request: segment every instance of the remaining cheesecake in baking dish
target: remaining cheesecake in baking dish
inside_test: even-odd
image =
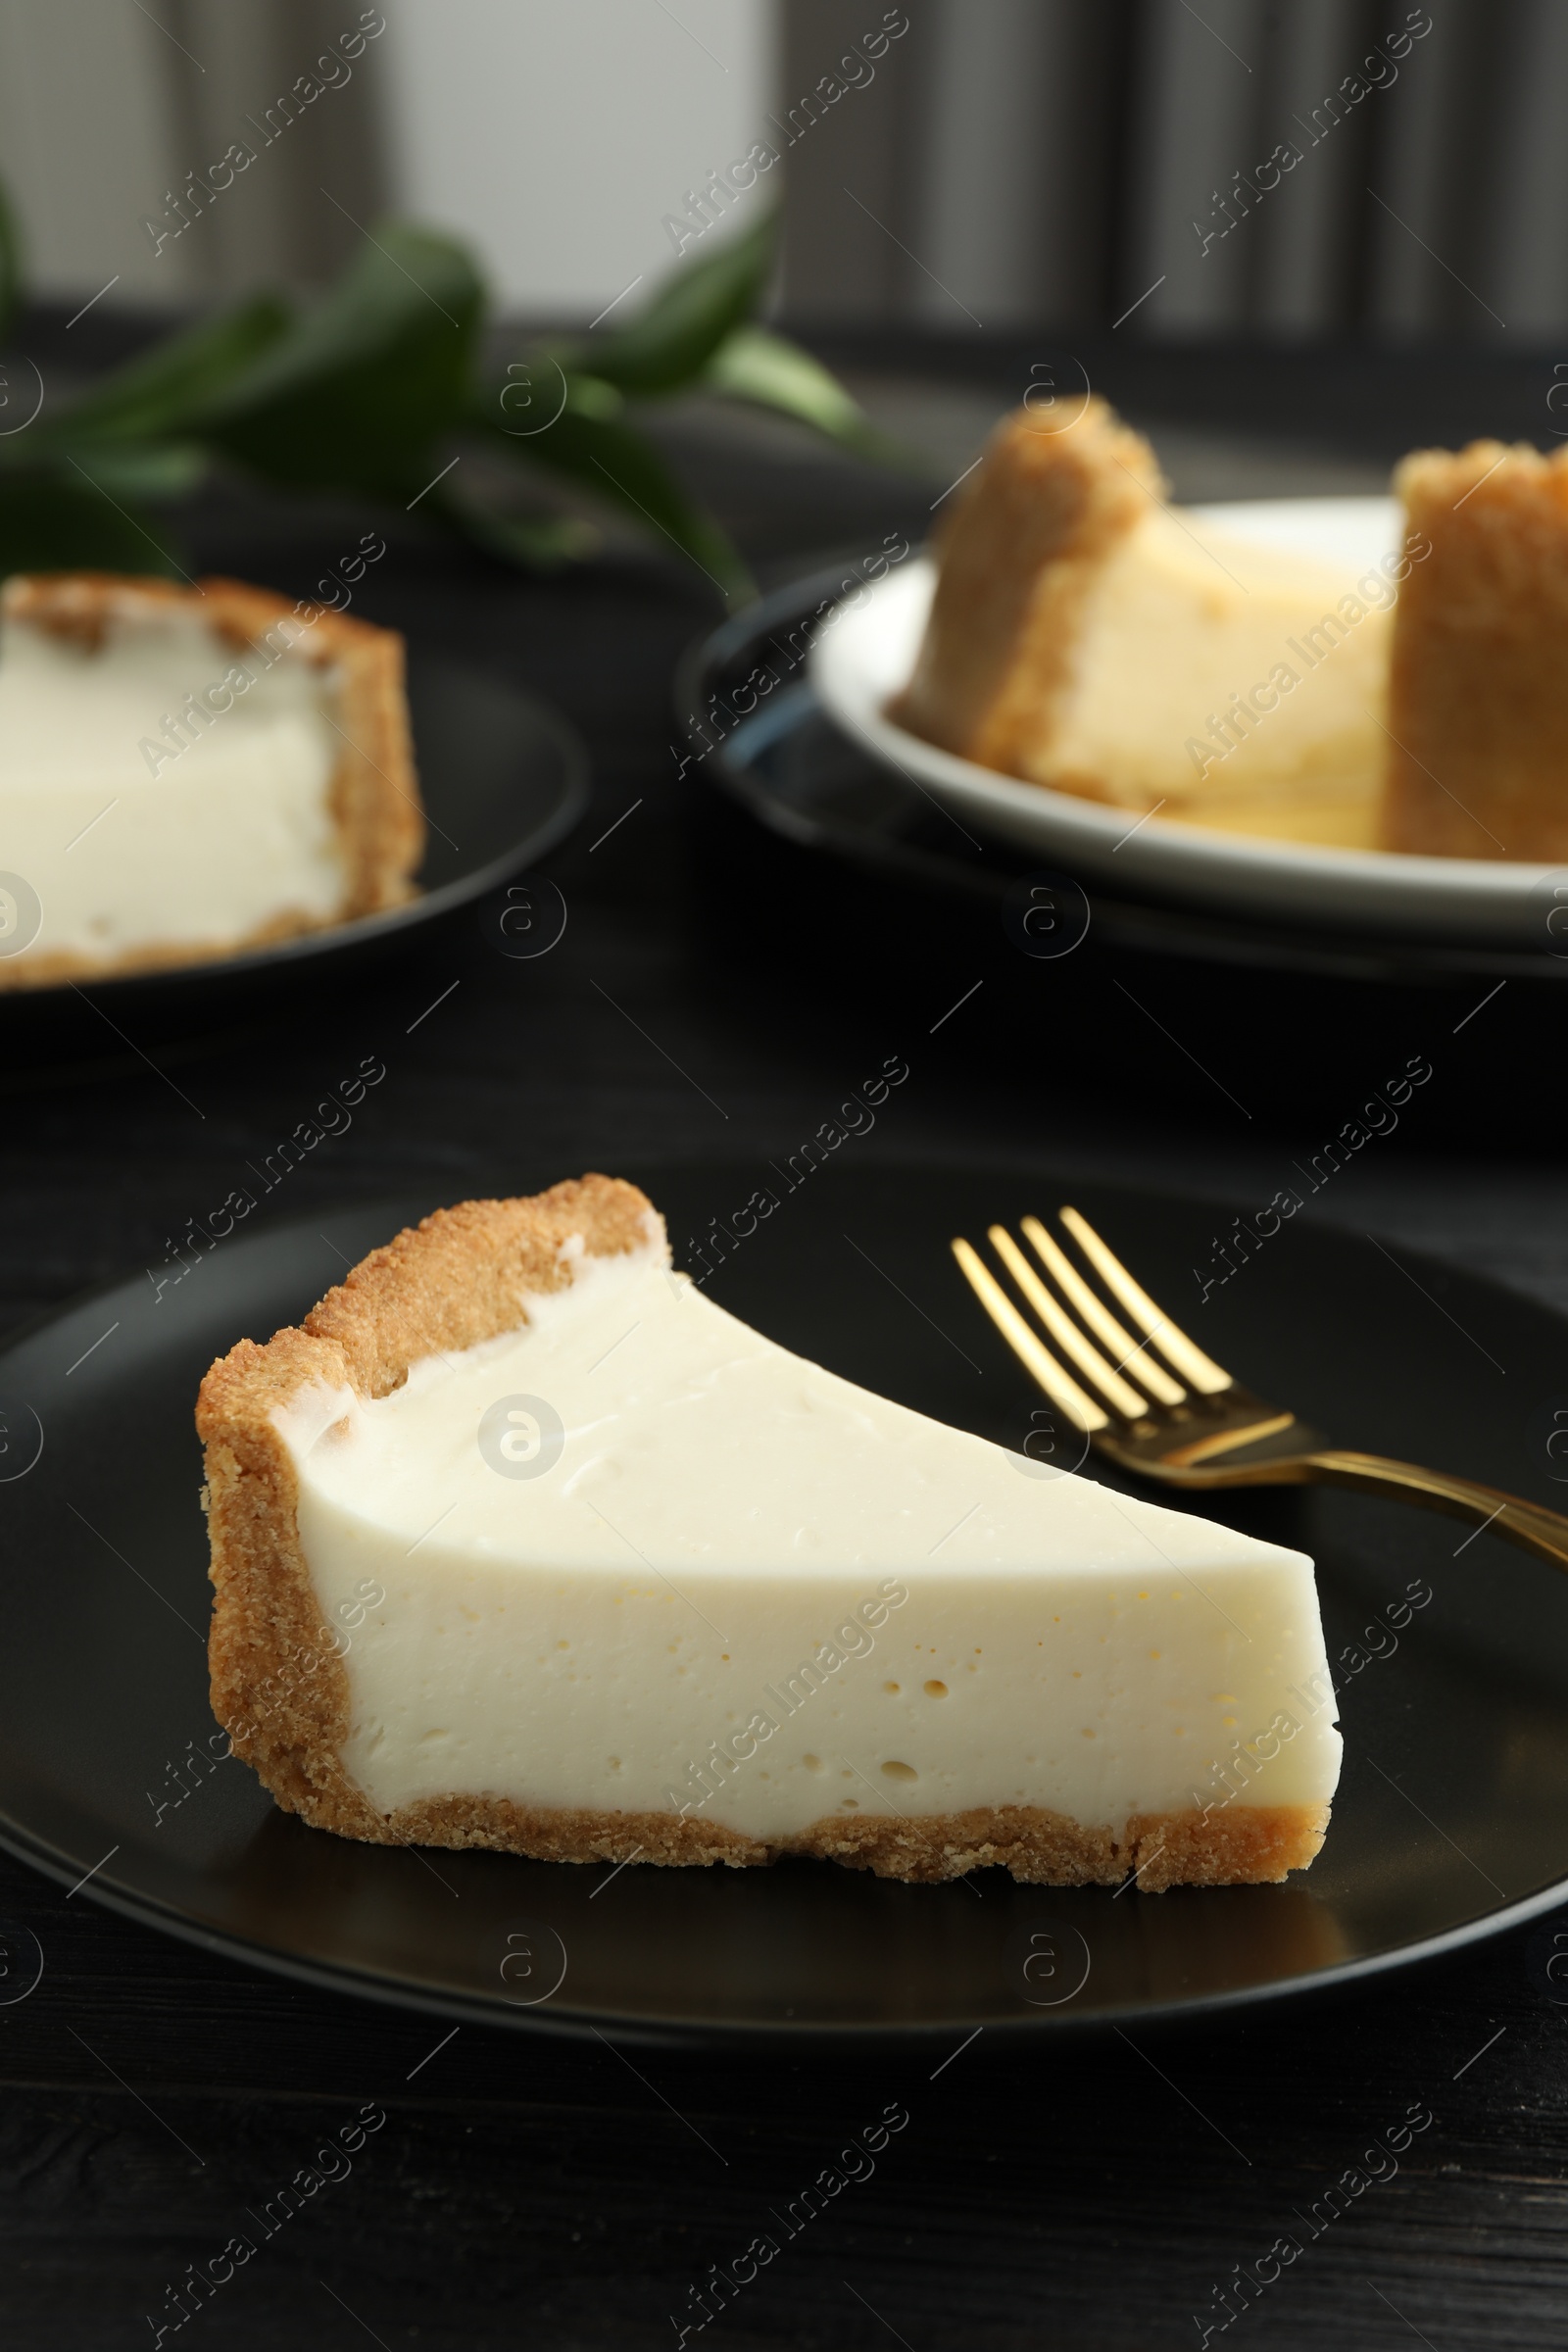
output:
[[[1387,786],[1381,842],[1392,850],[1472,858],[1568,861],[1568,455],[1565,448],[1546,458],[1530,446],[1480,441],[1459,452],[1422,451],[1405,458],[1395,476],[1410,526],[1430,540],[1431,552],[1401,589],[1393,637]]]
[[[409,897],[424,835],[403,690],[402,641],[394,632],[224,579],[180,589],[161,580],[63,573],[11,579],[0,604],[0,987],[27,986],[215,957],[392,906]]]
[[[368,1258],[295,1329],[237,1347],[207,1374],[200,1404],[216,1600],[211,1642],[214,1709],[275,1798],[318,1826],[362,1839],[487,1846],[561,1860],[751,1864],[800,1852],[922,1881],[997,1863],[1043,1883],[1273,1881],[1310,1861],[1323,1836],[1341,1759],[1312,1569],[1301,1555],[1036,1465],[851,1385],[742,1325],[671,1269],[662,1220],[633,1186],[594,1175],[523,1200],[470,1202],[433,1216]]]
[[[1256,834],[1373,847],[1386,743],[1381,726],[1395,584],[1410,567],[1397,554],[1358,581],[1322,559],[1230,535],[1169,506],[1152,447],[1097,399],[1065,429],[1022,408],[1001,423],[938,542],[936,593],[914,673],[889,714],[927,740],[1004,773],[1147,813]]]

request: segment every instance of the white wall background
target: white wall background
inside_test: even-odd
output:
[[[32,285],[55,299],[86,300],[119,274],[112,300],[153,302],[231,295],[273,279],[330,274],[346,233],[315,183],[352,177],[366,199],[464,234],[476,246],[507,308],[586,321],[641,275],[645,290],[677,257],[662,221],[709,172],[747,151],[774,100],[778,0],[383,0],[387,28],[360,58],[356,96],[378,130],[380,189],[368,187],[366,159],[347,160],[348,103],[330,94],[312,108],[310,155],[293,129],[187,236],[155,255],[142,219],[162,212],[164,190],[221,152],[335,31],[357,23],[360,0],[0,0],[0,169],[21,217]],[[783,174],[773,173],[743,204],[770,201]]]
[[[646,287],[677,258],[662,217],[683,212],[683,195],[760,137],[775,79],[776,7],[768,0],[383,0],[389,28],[383,42],[394,199],[398,210],[464,233],[480,249],[502,301],[513,310],[590,318],[641,274]],[[765,179],[746,202],[767,201]]]

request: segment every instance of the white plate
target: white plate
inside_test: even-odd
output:
[[[1078,873],[1117,884],[1118,889],[1375,936],[1394,933],[1455,941],[1484,941],[1568,954],[1568,912],[1559,917],[1562,932],[1547,931],[1559,884],[1568,908],[1568,870],[1532,863],[1442,858],[1299,845],[1208,831],[1151,817],[1130,834],[1128,811],[1004,776],[939,749],[888,721],[884,705],[910,675],[934,590],[934,565],[913,558],[828,618],[813,650],[809,673],[820,702],[833,720],[884,761],[919,783],[962,821],[1061,861]],[[1371,497],[1249,502],[1193,509],[1193,514],[1236,536],[1312,553],[1345,564],[1350,580],[1399,543],[1400,523],[1396,502]]]

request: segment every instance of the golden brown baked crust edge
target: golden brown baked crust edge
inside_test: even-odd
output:
[[[329,786],[330,808],[345,859],[345,896],[339,909],[322,923],[304,916],[278,916],[234,943],[149,944],[122,956],[102,959],[68,954],[0,958],[0,990],[39,988],[73,980],[215,961],[397,906],[415,894],[411,879],[422,857],[425,834],[404,687],[404,647],[401,635],[327,608],[217,576],[183,588],[158,577],[75,572],[15,576],[4,590],[3,614],[95,648],[102,642],[115,603],[129,595],[145,603],[201,607],[201,616],[237,652],[258,648],[286,619],[300,630],[294,650],[317,665],[338,667],[342,745]]]
[[[1151,445],[1094,395],[1074,422],[1062,428],[1026,405],[1003,420],[938,536],[937,582],[925,634],[909,683],[887,707],[891,719],[942,747],[1004,773],[1056,782],[1050,760],[1090,597],[1106,560],[1166,488]]]
[[[214,1606],[209,1648],[213,1707],[233,1745],[280,1804],[318,1826],[361,1839],[407,1841],[370,1804],[343,1768],[340,1752],[349,1729],[349,1686],[341,1660],[346,1637],[328,1624],[318,1600],[297,1532],[298,1486],[291,1455],[271,1416],[314,1381],[378,1397],[400,1386],[413,1363],[439,1350],[466,1348],[525,1323],[524,1297],[564,1288],[574,1277],[558,1253],[563,1243],[579,1234],[590,1256],[620,1254],[662,1238],[662,1228],[645,1195],[627,1183],[594,1174],[514,1200],[476,1200],[435,1213],[368,1256],[303,1319],[262,1346],[244,1340],[211,1367],[202,1385],[195,1421],[204,1447]]]
[[[821,1858],[906,1882],[937,1883],[990,1866],[1005,1867],[1017,1882],[1049,1885],[1117,1885],[1134,1873],[1143,1891],[1161,1892],[1174,1886],[1277,1883],[1310,1863],[1322,1845],[1329,1819],[1328,1805],[1195,1809],[1136,1816],[1119,1831],[1087,1825],[1050,1809],[1016,1805],[976,1808],[949,1816],[856,1819],[828,1817],[788,1838],[762,1841],[730,1829],[666,1812],[603,1812],[574,1808],[535,1808],[493,1796],[463,1794],[422,1801],[347,1833],[368,1841],[496,1850],[558,1862],[636,1862],[663,1866],[765,1866],[788,1854]],[[344,1829],[334,1811],[307,1801],[295,1807],[318,1827]]]
[[[1379,846],[1406,854],[1558,863],[1568,857],[1568,794],[1564,787],[1564,746],[1568,741],[1568,685],[1560,651],[1568,624],[1568,450],[1544,456],[1530,445],[1479,441],[1460,451],[1421,450],[1403,459],[1395,475],[1410,540],[1427,539],[1429,551],[1400,584],[1392,636],[1387,747]]]

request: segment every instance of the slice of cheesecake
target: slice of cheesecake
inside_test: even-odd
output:
[[[1115,1883],[1136,1869],[1143,1886],[1280,1879],[1319,1849],[1341,1760],[1312,1570],[1303,1556],[1038,1466],[863,1391],[772,1344],[671,1272],[662,1220],[633,1186],[593,1175],[523,1200],[470,1202],[433,1216],[368,1258],[295,1329],[237,1347],[208,1373],[200,1402],[216,1600],[210,1650],[215,1712],[276,1799],[315,1825],[365,1840],[486,1846],[560,1860],[752,1864],[798,1852],[923,1881],[1001,1863],[1025,1881]]]
[[[185,590],[159,580],[66,574],[12,578],[0,600],[0,865],[7,877],[0,929],[0,987],[22,987],[210,958],[383,909],[408,898],[424,838],[403,690],[402,640],[394,633],[324,609],[219,578]]]
[[[1354,581],[1324,560],[1233,537],[1171,508],[1152,450],[1095,398],[1075,424],[1061,429],[1024,408],[1003,421],[938,540],[936,597],[912,678],[889,711],[894,720],[949,750],[1005,774],[1146,813],[1238,832],[1373,847],[1383,761],[1382,714],[1397,557]]]
[[[1411,530],[1425,533],[1433,550],[1401,591],[1393,639],[1382,846],[1398,851],[1472,858],[1568,862],[1568,447],[1546,457],[1528,446],[1480,441],[1459,452],[1422,451],[1405,458],[1395,476]]]

